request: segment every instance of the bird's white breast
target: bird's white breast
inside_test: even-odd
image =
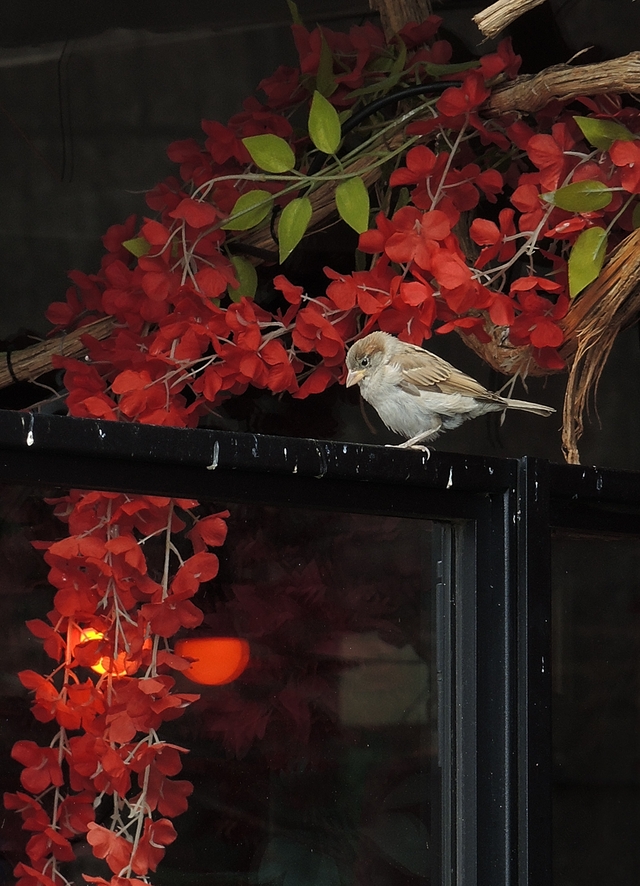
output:
[[[486,411],[489,404],[481,404],[473,398],[458,394],[444,393],[415,388],[416,394],[402,388],[403,375],[401,368],[397,365],[389,364],[384,373],[376,373],[371,377],[363,378],[360,385],[362,395],[375,409],[386,426],[392,430],[409,438],[442,425],[443,430],[457,427],[464,421]]]

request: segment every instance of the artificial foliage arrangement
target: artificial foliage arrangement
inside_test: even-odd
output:
[[[580,372],[584,332],[598,315],[598,328],[618,329],[637,308],[631,296],[640,268],[629,268],[640,223],[640,111],[605,89],[551,99],[529,115],[503,105],[520,60],[506,39],[497,50],[471,62],[457,63],[448,42],[438,38],[439,18],[408,24],[390,39],[371,23],[337,34],[325,28],[307,30],[298,19],[292,33],[299,54],[299,67],[280,67],[227,123],[203,121],[203,144],[192,138],[169,145],[177,173],[148,192],[145,216],[112,226],[104,237],[105,255],[97,274],[74,271],[65,301],[52,304],[47,316],[57,329],[80,341],[88,357],[55,356],[54,365],[63,370],[68,414],[117,421],[195,427],[225,401],[253,387],[283,396],[306,399],[343,379],[345,351],[355,339],[377,328],[419,345],[432,336],[457,331],[484,357],[513,376],[580,368],[572,380],[584,396]],[[66,864],[75,858],[74,842],[84,839],[105,865],[104,877],[84,876],[102,886],[143,886],[176,836],[172,819],[186,809],[192,785],[179,777],[184,749],[162,740],[162,723],[179,716],[198,696],[176,690],[174,673],[186,670],[190,660],[175,653],[171,639],[204,619],[196,597],[219,570],[215,550],[225,542],[227,512],[203,513],[197,502],[77,491],[52,504],[69,535],[43,546],[54,595],[51,613],[28,624],[54,663],[50,673],[21,672],[22,685],[34,693],[33,714],[40,723],[55,723],[54,739],[46,746],[19,740],[12,751],[22,765],[21,791],[5,796],[5,807],[18,811],[30,836],[26,847],[28,861],[17,865],[19,886],[67,886]],[[325,267],[325,278],[310,292],[297,282],[287,261],[323,226],[339,223],[352,231],[357,247],[350,273]],[[576,461],[577,418],[569,411],[565,444]],[[113,811],[96,822],[96,809],[109,800]],[[616,300],[598,300],[605,279]]]

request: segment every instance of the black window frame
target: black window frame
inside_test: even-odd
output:
[[[357,513],[382,514],[442,521],[453,529],[439,546],[445,560],[439,605],[442,616],[443,699],[441,729],[456,735],[456,747],[443,760],[443,798],[452,831],[444,838],[453,855],[442,875],[443,886],[548,886],[551,882],[551,537],[556,530],[578,530],[640,534],[640,474],[554,464],[536,458],[500,459],[434,452],[430,455],[385,447],[316,440],[107,422],[53,415],[0,411],[0,483],[41,487],[54,486],[174,496],[233,503],[244,502]],[[455,590],[444,578],[453,573]]]

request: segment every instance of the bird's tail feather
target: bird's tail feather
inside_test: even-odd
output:
[[[529,412],[542,416],[548,416],[552,414],[556,411],[554,408],[548,406],[515,399],[504,398],[504,401],[507,407]]]

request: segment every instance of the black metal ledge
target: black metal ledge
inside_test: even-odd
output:
[[[182,429],[5,411],[0,413],[0,483],[17,482],[197,497],[212,500],[253,500],[300,505],[307,499],[316,507],[350,508],[358,498],[368,510],[377,497],[376,511],[417,513],[425,511],[424,492],[427,487],[453,504],[458,495],[472,493],[499,494],[514,488],[517,461],[442,453],[424,453],[377,446],[196,429]],[[451,509],[435,507],[443,515]]]
[[[105,489],[225,501],[251,501],[276,504],[421,515],[430,510],[434,516],[449,517],[466,512],[471,497],[516,494],[519,464],[528,466],[548,486],[549,524],[562,528],[591,529],[640,534],[640,474],[587,467],[551,464],[535,459],[499,459],[439,452],[423,453],[373,445],[196,429],[183,429],[7,411],[0,411],[0,482],[65,487]]]

